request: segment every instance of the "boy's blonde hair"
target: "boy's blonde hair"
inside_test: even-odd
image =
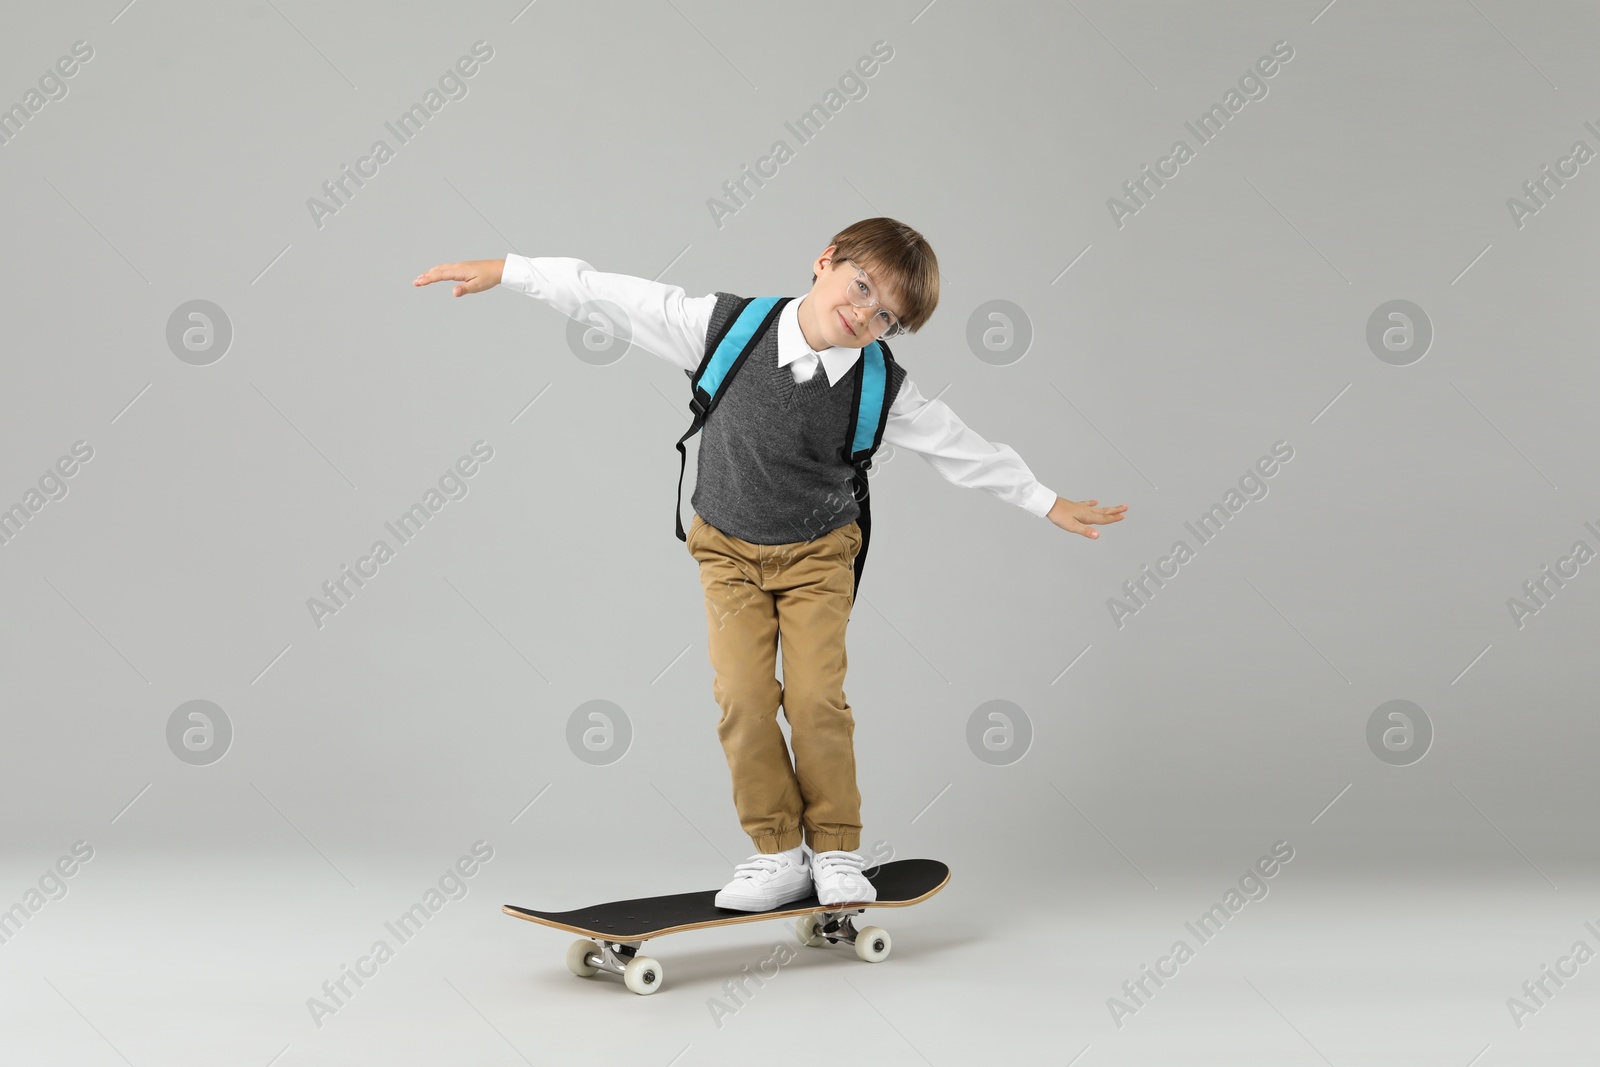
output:
[[[939,275],[936,257],[926,239],[911,227],[888,217],[875,217],[858,221],[835,235],[829,243],[835,246],[834,262],[849,259],[864,268],[876,280],[887,283],[899,291],[901,306],[896,311],[901,326],[908,332],[914,332],[927,322],[937,305],[939,296]]]

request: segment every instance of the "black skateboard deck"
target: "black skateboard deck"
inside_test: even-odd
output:
[[[716,907],[717,889],[609,902],[563,912],[551,912],[506,905],[501,910],[514,917],[593,938],[572,943],[568,955],[568,968],[585,977],[602,970],[623,975],[628,988],[639,993],[651,993],[660,986],[662,970],[658,961],[636,954],[643,940],[675,932],[792,916],[803,916],[796,932],[802,943],[815,947],[830,943],[852,943],[861,959],[877,963],[889,955],[889,934],[877,927],[855,928],[851,917],[869,907],[904,907],[921,901],[940,891],[949,881],[949,868],[942,862],[930,859],[906,859],[883,863],[868,877],[878,896],[874,901],[822,904],[814,893],[772,910],[750,912]]]

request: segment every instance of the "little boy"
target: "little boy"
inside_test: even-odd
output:
[[[936,258],[921,233],[882,217],[862,220],[841,231],[814,261],[810,293],[783,305],[704,423],[686,547],[698,564],[706,602],[715,698],[723,711],[717,727],[732,777],[733,800],[743,828],[757,850],[716,897],[716,906],[743,911],[771,910],[815,892],[821,904],[870,903],[877,893],[862,872],[860,807],[853,746],[854,718],[844,693],[846,628],[854,597],[854,563],[863,543],[852,467],[841,454],[863,347],[919,329],[935,310],[940,285]],[[453,279],[455,297],[505,284],[575,317],[582,305],[598,299],[622,309],[629,341],[694,375],[742,301],[728,292],[690,298],[682,288],[626,275],[599,272],[582,260],[559,257],[526,258],[512,253],[504,259],[442,264],[415,278],[414,286]],[[1061,498],[1039,483],[1014,449],[983,440],[940,401],[923,398],[896,360],[885,360],[885,401],[890,404],[881,442],[916,452],[956,485],[981,488],[1065,529],[1095,540],[1094,525],[1121,521],[1127,508]],[[776,719],[780,704],[791,727],[793,762]],[[780,637],[783,651],[783,684],[774,676]]]

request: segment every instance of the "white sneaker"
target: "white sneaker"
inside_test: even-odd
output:
[[[864,858],[855,851],[833,850],[814,853],[805,845],[813,883],[819,902],[823,904],[862,903],[876,901],[876,889],[862,872],[865,865]]]
[[[785,852],[766,854],[758,853],[736,866],[734,878],[715,896],[714,903],[717,907],[750,912],[771,910],[811,894],[812,882],[804,851],[798,847]]]

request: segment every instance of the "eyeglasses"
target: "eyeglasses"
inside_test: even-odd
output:
[[[856,276],[847,283],[847,295],[854,306],[864,308],[878,308],[869,320],[869,334],[886,338],[898,337],[905,332],[895,315],[881,304],[878,291],[865,270],[849,259],[842,261],[856,266]]]

